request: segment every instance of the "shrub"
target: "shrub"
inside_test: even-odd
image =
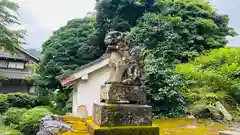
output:
[[[1,135],[23,135],[23,134],[16,130],[12,129],[8,127],[2,126],[0,126],[0,131]]]
[[[7,101],[8,96],[6,95],[8,94],[0,94],[0,114],[3,113],[8,109],[9,105]]]
[[[38,96],[38,105],[41,106],[47,106],[52,104],[50,103],[51,101],[49,97],[47,96],[40,96],[42,95]]]
[[[8,107],[9,109],[9,104],[5,101],[0,101],[0,114],[5,113],[3,112],[7,111]]]
[[[10,93],[8,94],[0,94],[0,113],[3,113],[7,111],[9,107],[26,108],[32,108],[37,106],[48,105],[50,104],[50,101],[45,99],[47,99],[47,98],[35,96],[34,95],[30,95],[26,93]]]
[[[56,94],[54,98],[55,102],[63,102],[67,100],[68,100],[68,96],[64,93],[59,92],[59,93]]]
[[[0,94],[0,101],[5,102],[3,101],[7,101],[8,97],[8,95],[6,94]]]
[[[23,114],[20,120],[19,125],[17,129],[18,129],[23,133],[25,134],[23,135],[32,135],[37,133],[39,129],[40,123],[41,118],[49,114],[53,114],[48,110],[51,110],[47,107],[41,106],[42,107],[37,107],[30,109]]]
[[[4,115],[4,124],[7,125],[12,125],[10,124],[18,125],[22,115],[27,111],[26,109],[22,108],[11,108],[7,110]]]
[[[3,125],[4,124],[3,117],[4,116],[0,115],[0,125]]]
[[[198,110],[198,106],[193,105],[199,103],[206,103],[206,105],[204,106],[213,104],[217,101],[221,101],[224,105],[230,112],[240,104],[240,98],[239,100],[240,92],[240,62],[240,48],[222,48],[220,49],[214,49],[196,58],[195,60],[188,63],[182,64],[177,65],[176,69],[178,73],[182,74],[185,77],[192,82],[187,86],[181,90],[187,98],[191,106],[193,106],[192,110]]]
[[[72,97],[71,93],[72,94],[71,92],[68,96],[66,94],[62,93],[57,93],[55,96],[55,100],[54,100],[56,103],[56,105],[53,110],[54,113],[60,115],[65,115],[67,113],[72,111]]]
[[[37,106],[39,103],[37,96],[33,96],[25,93],[12,93],[8,94],[8,100],[9,104],[13,107],[24,108],[31,108]]]

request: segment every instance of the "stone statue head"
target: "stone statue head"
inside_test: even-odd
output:
[[[106,45],[110,45],[113,46],[120,42],[123,42],[125,39],[125,34],[121,32],[117,31],[112,31],[108,33],[107,34],[104,40],[104,41]]]

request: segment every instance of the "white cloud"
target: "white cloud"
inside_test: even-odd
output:
[[[65,23],[69,20],[76,18],[82,17],[88,12],[93,10],[95,2],[95,0],[26,0],[19,5],[26,10],[28,10],[30,14],[36,18],[39,22],[41,24],[50,29],[58,29],[60,25],[61,26],[66,24]]]
[[[11,0],[20,3],[20,21],[22,22],[23,28],[26,28],[28,32],[28,36],[26,38],[27,45],[24,47],[29,48],[40,48],[42,43],[48,39],[51,35],[52,31],[57,29],[62,26],[63,26],[70,20],[76,18],[80,18],[85,16],[87,12],[93,11],[95,4],[95,0]],[[240,28],[239,24],[240,20],[238,16],[238,12],[240,12],[239,8],[240,4],[239,0],[209,0],[214,6],[216,8],[221,12],[229,14],[230,18],[230,26],[234,27],[240,34]],[[229,44],[231,45],[240,44],[240,37],[238,37],[231,39]]]
[[[229,22],[229,26],[232,27],[240,34],[240,24],[239,26],[240,20],[239,14],[240,10],[240,1],[238,0],[210,0],[210,1],[213,5],[213,6],[219,13],[223,13],[229,15],[230,20]],[[237,37],[229,38],[229,41],[228,46],[240,46],[240,36],[235,36]]]
[[[56,30],[60,27],[65,25],[69,20],[77,18],[81,18],[83,17],[89,12],[93,11],[95,6],[95,0],[11,0],[18,2],[20,6],[20,21],[22,22],[22,26],[26,28],[28,32],[28,36],[26,38],[27,45],[24,47],[30,48],[34,47],[35,48],[40,48],[41,44],[50,36],[52,31]],[[40,32],[45,32],[43,33]]]

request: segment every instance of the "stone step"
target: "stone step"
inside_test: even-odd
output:
[[[110,126],[141,126],[145,125],[144,126],[152,125],[152,116],[151,118],[152,111],[152,107],[147,105],[126,104],[111,104],[102,103],[98,104],[94,104],[93,111],[93,119],[95,123],[101,127]]]
[[[64,116],[63,120],[67,123],[70,123],[71,126],[74,130],[66,132],[62,134],[59,135],[89,135],[88,131],[87,130],[86,123],[86,119],[81,118],[73,116]]]

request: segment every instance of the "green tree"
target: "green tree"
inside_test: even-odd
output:
[[[40,65],[40,77],[37,82],[40,87],[51,90],[48,92],[58,89],[63,90],[61,87],[59,82],[55,77],[74,69],[91,61],[95,59],[100,55],[98,50],[95,46],[91,44],[91,40],[93,36],[92,34],[95,30],[95,18],[91,17],[86,17],[83,19],[75,19],[68,22],[67,25],[62,27],[58,30],[53,33],[53,34],[43,45],[42,57]]]
[[[157,0],[154,5],[154,10],[150,13],[145,13],[143,17],[140,18],[136,27],[132,28],[131,35],[134,37],[135,43],[143,47],[145,51],[142,53],[146,58],[146,63],[145,68],[148,74],[148,77],[146,83],[152,95],[152,103],[155,115],[177,116],[186,113],[184,98],[178,91],[181,88],[185,86],[186,81],[174,72],[174,68],[175,64],[189,61],[197,56],[205,50],[224,47],[227,43],[226,37],[236,35],[235,31],[227,25],[229,20],[227,15],[223,15],[217,14],[209,4],[202,0]],[[164,108],[163,105],[171,109]]]
[[[18,20],[17,13],[17,11],[19,7],[17,3],[11,2],[8,0],[1,0],[0,3],[0,41],[0,49],[4,49],[11,52],[15,51],[17,45],[18,46],[20,43],[24,36],[24,31],[20,30],[15,30],[10,28],[10,27],[8,26],[17,24],[18,25],[20,24]]]
[[[196,109],[195,105],[200,104],[205,106],[210,105],[214,105],[215,101],[220,101],[225,104],[228,109],[232,111],[237,109],[236,108],[240,102],[240,85],[239,87],[240,81],[239,77],[240,65],[240,48],[222,48],[220,49],[215,49],[202,55],[198,57],[193,61],[183,64],[178,64],[176,68],[177,72],[181,74],[192,82],[183,89],[181,90],[187,98],[190,104],[190,108],[194,111]]]
[[[150,10],[153,5],[154,1],[155,0],[97,0],[96,10],[96,14],[97,30],[95,34],[96,36],[96,41],[100,47],[101,51],[104,52],[106,48],[105,44],[104,43],[104,38],[107,33],[112,30],[122,31],[123,32],[131,30],[129,29],[131,28],[137,24],[137,19],[143,15],[146,11]]]

